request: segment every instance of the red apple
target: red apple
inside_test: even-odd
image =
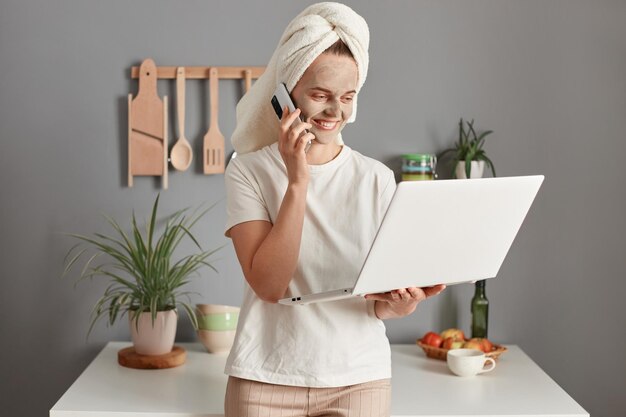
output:
[[[479,343],[481,347],[479,349],[486,353],[490,353],[493,349],[493,345],[488,339],[484,338],[473,338],[469,340],[471,341],[469,342],[474,342]]]
[[[482,343],[479,342],[474,339],[470,339],[470,340],[464,343],[463,348],[481,350],[479,351],[483,351],[483,347]]]
[[[464,340],[456,339],[452,337],[447,337],[449,338],[444,339],[442,347],[445,349],[457,349],[462,348],[464,344]]]
[[[441,347],[443,341],[442,337],[438,334],[434,332],[429,332],[425,334],[421,340],[424,344],[436,347]]]
[[[450,337],[454,338],[458,340],[464,340],[465,336],[462,330],[455,328],[450,328],[440,333],[441,337],[445,340],[445,339]]]

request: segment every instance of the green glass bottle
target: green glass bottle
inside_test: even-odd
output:
[[[485,293],[485,280],[480,280],[475,283],[475,293],[471,302],[472,324],[471,329],[473,338],[487,338],[488,328],[488,320],[489,302]]]

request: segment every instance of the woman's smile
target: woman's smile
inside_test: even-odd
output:
[[[318,129],[325,131],[330,131],[334,130],[339,126],[340,122],[340,121],[333,120],[319,119],[311,119],[311,124]]]

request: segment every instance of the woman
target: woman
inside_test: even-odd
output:
[[[269,415],[388,416],[390,408],[390,350],[382,319],[406,316],[414,311],[420,301],[443,290],[443,286],[401,289],[385,294],[372,294],[365,297],[299,306],[286,306],[276,303],[280,298],[350,286],[354,283],[395,189],[394,173],[382,164],[355,151],[343,144],[340,132],[356,113],[356,96],[364,82],[367,70],[369,34],[365,21],[348,7],[337,3],[319,3],[307,8],[290,23],[264,73],[237,106],[238,123],[232,142],[240,155],[229,164],[226,173],[228,204],[227,236],[231,237],[247,283],[237,335],[225,368],[229,378],[225,402],[226,416]],[[298,109],[291,114],[286,108],[280,122],[273,113],[269,100],[277,82],[285,82]],[[305,145],[311,140],[311,148],[305,154]],[[299,116],[305,123],[295,122]]]

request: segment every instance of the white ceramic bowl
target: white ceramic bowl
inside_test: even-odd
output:
[[[200,340],[209,353],[228,353],[232,346],[235,338],[236,330],[213,331],[200,329],[197,333]]]
[[[240,308],[239,307],[211,304],[196,304],[196,314],[199,328],[203,330],[222,331],[231,330],[235,330],[237,326]]]

